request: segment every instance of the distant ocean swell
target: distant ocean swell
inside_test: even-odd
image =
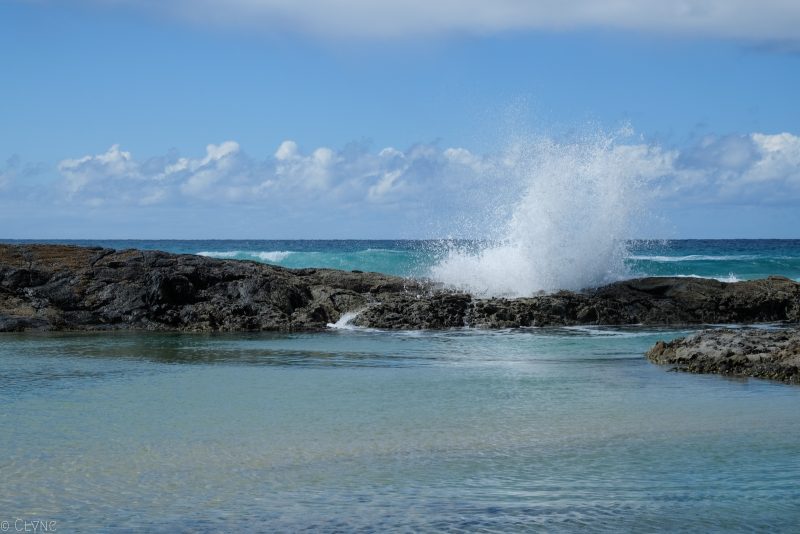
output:
[[[631,255],[628,259],[636,261],[670,262],[697,261],[730,261],[755,259],[755,256],[722,256],[700,255],[676,256],[663,256],[659,255],[655,256],[639,255]]]
[[[679,241],[662,243],[658,254],[644,254],[641,249],[654,247],[650,242],[631,242],[626,247],[632,252],[622,258],[626,273],[610,280],[641,276],[666,276],[711,278],[727,282],[781,275],[800,280],[800,242],[787,241],[783,245],[785,250],[780,253],[758,249],[767,248],[767,242],[739,241]],[[418,246],[408,246],[408,242],[396,249],[368,247],[353,250],[342,243],[331,241],[318,248],[322,250],[197,250],[198,255],[215,258],[247,260],[294,268],[318,267],[382,272],[401,276],[430,277],[452,246],[446,243],[418,242]],[[726,250],[743,246],[757,250],[747,254],[731,254]],[[694,249],[701,249],[704,253],[692,253]],[[478,250],[480,245],[474,245],[473,249]],[[296,242],[305,246],[307,242]],[[461,244],[462,250],[468,246]]]
[[[203,251],[197,252],[197,255],[208,257],[226,259],[235,259],[260,261],[268,263],[279,263],[287,258],[296,252],[290,251],[241,251],[236,250],[232,251]]]
[[[367,248],[353,250],[346,246],[336,246],[337,242],[331,241],[322,246],[322,250],[203,250],[195,253],[207,257],[225,259],[249,260],[292,268],[329,268],[347,270],[355,270],[379,272],[401,276],[424,276],[423,264],[430,261],[430,257],[416,250],[410,250],[383,248]]]
[[[695,262],[702,261],[756,261],[779,260],[795,260],[799,258],[788,256],[778,256],[772,257],[768,256],[746,255],[732,255],[728,256],[724,255],[715,256],[711,255],[666,256],[658,255],[654,256],[640,255],[631,255],[626,259],[637,261],[670,262],[682,262],[691,261]]]
[[[502,280],[507,273],[506,256],[485,256],[487,250],[497,252],[508,244],[481,241],[419,240],[153,240],[93,240],[27,241],[15,240],[10,242],[44,242],[123,249],[129,248],[159,250],[175,253],[196,254],[212,258],[246,260],[293,268],[327,268],[379,272],[392,275],[436,279],[446,283],[450,280],[437,277],[444,262],[455,257],[463,259],[469,267],[484,253],[483,262],[496,262],[495,276]],[[774,275],[784,276],[800,281],[800,240],[690,240],[654,241],[630,240],[615,248],[620,255],[617,268],[602,275],[600,282],[645,276],[676,276],[713,278],[725,281],[749,280]],[[585,261],[571,262],[565,251],[561,252],[556,263],[566,270],[575,269],[587,264],[590,254]],[[572,280],[574,284],[570,288],[591,287],[593,281],[583,282]],[[525,270],[518,272],[521,287],[527,284]],[[511,256],[521,260],[520,252],[511,250]],[[570,280],[554,280],[555,286]],[[487,277],[493,271],[485,269],[484,273]]]
[[[414,275],[403,269],[404,264],[413,264],[419,266],[425,263],[433,264],[433,258],[417,257],[413,254],[402,251],[394,251],[369,249],[344,255],[337,253],[286,251],[199,251],[197,255],[214,258],[248,260],[289,267],[303,268],[308,267],[337,267],[348,265],[358,270],[364,270],[367,265],[386,264],[383,270],[402,275]],[[713,256],[694,255],[678,257],[658,256],[630,256],[626,259],[631,266],[641,262],[678,262],[758,260],[756,256]],[[726,274],[717,273],[697,274],[682,274],[676,272],[670,276],[685,277],[712,278],[727,282],[734,282],[742,279],[732,272]],[[631,273],[646,276],[651,274],[664,275],[663,273],[653,273],[644,268],[631,271]],[[385,257],[381,257],[385,253],[397,254],[396,263],[387,262]]]

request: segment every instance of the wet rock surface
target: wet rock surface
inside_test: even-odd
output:
[[[601,325],[677,325],[711,323],[746,323],[780,321],[798,321],[800,317],[800,284],[787,278],[779,277],[744,282],[726,283],[710,279],[655,277],[629,280],[594,289],[577,292],[562,291],[554,294],[512,299],[476,299],[462,293],[440,294],[424,298],[407,295],[398,295],[372,305],[357,317],[356,324],[380,328],[440,328],[464,326],[480,328],[505,328],[596,324]]]
[[[447,290],[434,284],[375,273],[349,272],[326,269],[292,269],[246,261],[217,259],[152,251],[103,249],[57,245],[0,245],[0,331],[125,329],[215,331],[315,330],[337,321],[344,313],[358,311],[354,325],[390,329],[501,328],[590,324],[622,325],[626,324],[673,325],[708,323],[744,323],[800,320],[800,284],[783,277],[732,283],[706,279],[657,277],[629,280],[590,290],[511,299],[477,299],[465,293]]]
[[[381,293],[403,293],[416,285],[404,279],[376,274],[364,274],[318,269],[293,270],[246,261],[218,260],[192,255],[180,255],[154,251],[122,250],[42,245],[0,245],[0,331],[35,329],[68,330],[101,329],[125,329],[211,331],[307,330],[323,328],[346,311],[361,308]]]
[[[699,373],[712,373],[735,376],[745,376],[772,379],[796,384],[800,384],[800,328],[779,330],[745,329],[722,329],[702,331],[687,337],[668,342],[659,341],[647,352],[646,357],[651,361],[658,364],[672,365],[675,370]]]

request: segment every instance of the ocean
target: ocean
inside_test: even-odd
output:
[[[800,523],[800,388],[770,381],[675,373],[646,361],[642,355],[654,342],[685,335],[693,330],[640,327],[535,328],[497,331],[389,332],[346,328],[313,333],[184,334],[166,333],[30,333],[0,334],[0,521],[52,521],[59,532],[382,531],[565,531],[795,531]],[[440,267],[456,255],[477,257],[496,245],[474,242],[370,241],[81,241],[74,244],[127,248],[145,248],[266,262],[291,267],[327,267],[446,279]],[[621,261],[601,270],[605,280],[651,275],[698,276],[740,281],[774,274],[800,279],[800,241],[627,241]]]
[[[293,268],[314,267],[381,272],[400,276],[431,277],[433,269],[454,251],[466,251],[478,255],[486,250],[487,242],[470,240],[175,240],[49,240],[48,242],[119,249],[132,248],[201,255],[215,258],[249,260]],[[619,260],[604,268],[608,275],[608,281],[641,276],[694,276],[714,278],[726,281],[749,280],[778,274],[800,281],[800,240],[633,240],[625,242]],[[36,243],[42,240],[0,240],[6,243]],[[571,266],[561,264],[561,270]]]

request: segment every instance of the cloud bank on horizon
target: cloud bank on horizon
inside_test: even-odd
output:
[[[419,144],[404,150],[389,147],[376,151],[355,143],[338,150],[325,147],[303,152],[295,141],[285,140],[269,157],[259,158],[246,153],[235,141],[207,145],[204,156],[186,157],[173,152],[142,159],[114,144],[106,152],[63,159],[58,163],[56,179],[30,184],[29,176],[44,170],[12,158],[0,171],[1,198],[14,204],[35,203],[38,212],[68,208],[98,212],[97,222],[118,210],[139,211],[155,206],[171,210],[211,208],[234,216],[239,208],[257,208],[266,217],[280,209],[321,216],[328,213],[333,221],[349,219],[358,226],[369,211],[391,221],[391,210],[402,212],[412,220],[435,222],[437,226],[425,228],[418,224],[403,229],[417,234],[435,232],[439,235],[462,231],[473,237],[504,209],[509,210],[530,184],[530,177],[544,168],[555,172],[579,158],[593,162],[592,173],[612,173],[621,180],[636,182],[653,200],[666,205],[707,207],[724,206],[790,207],[800,202],[800,137],[790,133],[772,134],[753,133],[748,135],[708,136],[689,148],[675,149],[599,136],[577,141],[558,142],[548,138],[518,139],[496,153],[476,154],[464,148]],[[594,151],[591,159],[576,155]]]
[[[174,153],[138,160],[115,144],[102,154],[63,159],[57,166],[62,179],[55,185],[65,193],[64,201],[95,206],[112,203],[145,205],[170,202],[259,203],[264,201],[313,200],[382,204],[409,201],[425,195],[491,186],[491,181],[525,180],[520,175],[541,162],[542,146],[576,148],[576,143],[560,143],[544,138],[513,142],[500,153],[480,155],[459,147],[441,148],[434,144],[419,144],[403,151],[389,146],[375,153],[356,143],[338,151],[324,146],[305,153],[294,140],[285,140],[270,157],[260,160],[249,155],[234,141],[208,145],[204,157],[186,158]],[[645,144],[615,143],[604,150],[631,179],[646,179],[661,199],[679,199],[683,202],[709,204],[720,202],[748,205],[778,205],[800,201],[800,137],[789,133],[772,134],[754,133],[747,135],[707,136],[690,148],[680,150]],[[5,172],[6,183],[14,175]]]
[[[792,0],[682,0],[674,1],[652,0],[394,0],[159,0],[76,0],[95,4],[141,8],[194,22],[250,26],[261,30],[299,32],[328,37],[389,38],[456,33],[486,34],[507,31],[544,30],[602,29],[673,33],[766,41],[800,40],[800,3]]]

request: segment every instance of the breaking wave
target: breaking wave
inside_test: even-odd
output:
[[[294,253],[290,251],[235,251],[201,251],[196,254],[203,256],[222,259],[240,259],[260,261],[270,263],[280,263]]]
[[[646,195],[642,186],[647,178],[658,176],[658,150],[650,151],[645,147],[618,144],[614,135],[599,135],[573,143],[560,143],[547,139],[517,143],[509,149],[503,178],[520,183],[518,196],[511,205],[489,206],[491,211],[498,214],[487,230],[496,237],[477,251],[454,247],[430,270],[433,279],[480,296],[522,296],[565,289],[579,289],[599,285],[627,277],[629,273],[625,260],[629,254],[627,242],[646,211]]]

